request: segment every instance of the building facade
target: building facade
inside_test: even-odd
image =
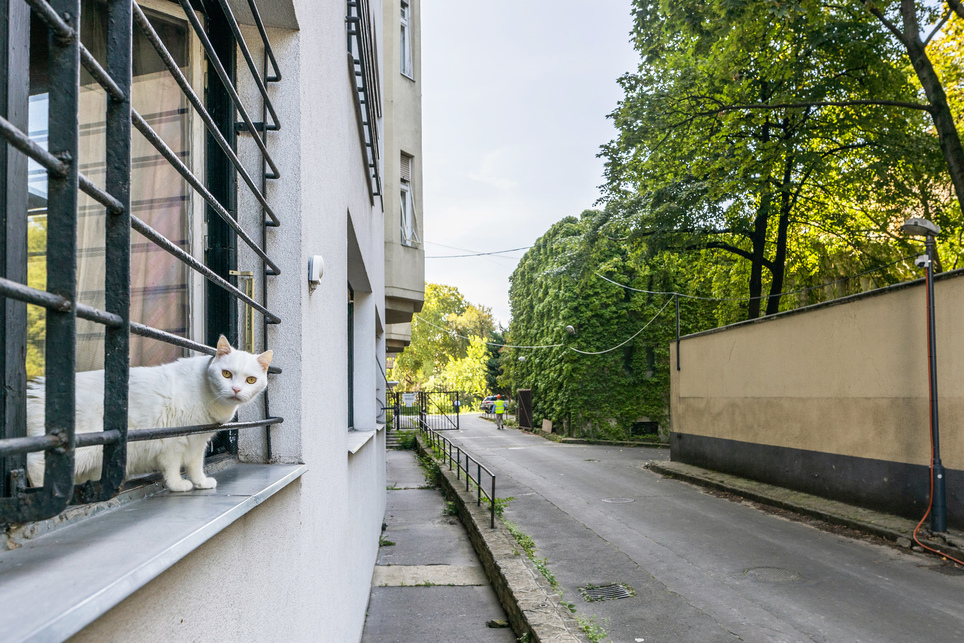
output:
[[[385,205],[385,255],[386,351],[390,354],[401,352],[411,341],[411,322],[413,315],[421,310],[424,298],[424,248],[421,128],[421,39],[420,0],[386,0],[383,13],[385,39],[382,77],[385,89],[385,155],[384,159]]]
[[[415,236],[403,241],[400,198],[407,187],[416,214],[421,192],[418,92],[385,71],[398,50],[401,14],[390,0],[139,0],[2,0],[4,93],[0,98],[4,213],[2,231],[3,371],[6,387],[0,417],[0,597],[3,640],[358,640],[361,636],[385,505],[385,356],[398,322],[421,305],[420,213],[407,220]],[[127,431],[127,369],[211,352],[223,333],[236,348],[273,352],[267,393],[248,405],[213,439],[206,465],[218,488],[175,493],[164,490],[156,475],[123,481],[125,442],[207,432],[216,427],[170,425]],[[104,432],[75,433],[73,372],[105,371]],[[46,376],[46,435],[25,435],[27,381]],[[74,486],[71,471],[75,449],[91,445],[105,453],[101,479]],[[22,472],[28,453],[46,455],[44,486],[33,487]],[[408,30],[418,33],[418,14],[409,10]],[[404,154],[411,159],[408,181],[401,174]],[[409,69],[419,69],[416,48]]]

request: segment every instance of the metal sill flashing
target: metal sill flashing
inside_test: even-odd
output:
[[[352,455],[356,454],[359,450],[373,438],[376,433],[374,430],[368,431],[351,430],[348,433],[347,443],[348,453]]]
[[[0,631],[5,642],[64,640],[81,630],[255,507],[307,472],[305,465],[267,465],[239,464],[212,475],[219,481],[216,489],[175,494],[166,492],[134,501],[30,540],[18,549],[0,553],[0,594],[5,602],[0,614]]]

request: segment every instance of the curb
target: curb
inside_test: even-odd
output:
[[[662,475],[712,489],[736,494],[746,499],[853,529],[895,542],[902,538],[912,542],[916,522],[808,494],[676,462],[662,462],[652,461],[643,466],[648,469]],[[924,538],[921,533],[918,538],[922,543],[958,558],[964,558],[964,540],[955,536],[950,536],[954,543]],[[883,522],[891,522],[891,526],[884,525]]]
[[[609,440],[600,440],[588,438],[562,438],[560,443],[567,444],[575,444],[598,445],[626,447],[653,448],[670,448],[670,443],[654,442],[617,441]]]
[[[495,530],[489,527],[490,516],[489,509],[476,505],[477,499],[464,489],[464,481],[457,479],[455,474],[440,464],[439,482],[446,496],[455,503],[460,518],[481,561],[486,574],[507,614],[510,625],[517,636],[526,637],[533,643],[576,643],[584,640],[577,633],[580,627],[562,605],[560,599],[525,555],[520,553],[520,548],[497,515]],[[433,458],[419,434],[416,445],[420,454]]]

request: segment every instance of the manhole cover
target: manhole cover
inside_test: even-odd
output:
[[[630,503],[634,502],[634,498],[606,498],[601,501],[603,502],[617,504]]]
[[[799,573],[786,569],[770,567],[758,567],[744,570],[744,575],[756,580],[763,582],[790,582],[800,580],[801,576]]]
[[[590,584],[583,587],[578,588],[584,599],[588,602],[607,600],[613,600],[631,597],[635,595],[635,590],[631,587],[622,583],[615,583],[598,586]]]

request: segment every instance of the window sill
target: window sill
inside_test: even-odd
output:
[[[354,455],[366,444],[373,438],[376,433],[374,430],[366,431],[353,430],[348,432],[348,438],[347,443],[348,449],[348,453]]]
[[[19,548],[0,554],[0,596],[4,596],[4,610],[0,611],[0,628],[4,641],[43,640],[64,640],[75,634],[255,507],[307,472],[305,465],[263,465],[239,464],[212,475],[219,481],[217,489],[176,494],[165,492],[124,504],[117,510],[105,512],[30,540]]]

